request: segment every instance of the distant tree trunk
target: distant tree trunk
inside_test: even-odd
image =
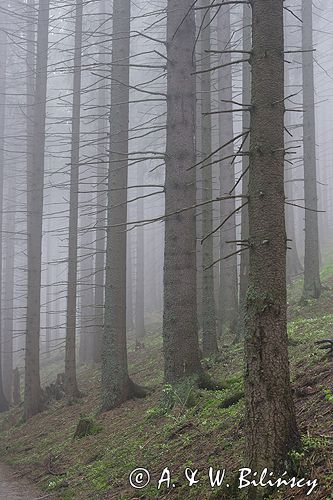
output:
[[[46,295],[45,318],[45,327],[46,331],[45,340],[45,347],[46,357],[49,358],[51,357],[51,353],[52,321],[51,322],[52,314],[51,310],[52,308],[52,281],[50,261],[51,261],[51,239],[49,234],[47,241],[46,258],[47,262],[46,275]]]
[[[136,231],[137,238],[136,241],[136,281],[135,320],[136,343],[137,347],[143,347],[145,336],[145,294],[144,271],[144,254],[145,250],[144,245],[144,226],[139,226]],[[142,198],[137,201],[137,220],[144,220],[144,199]],[[137,185],[139,186],[143,186],[144,182],[144,171],[142,167],[138,166],[137,175]],[[140,197],[144,196],[144,187],[138,187],[137,190],[137,196]]]
[[[102,410],[107,411],[118,406],[135,394],[135,387],[129,378],[127,356],[126,325],[126,258],[127,236],[126,232],[127,214],[128,158],[129,102],[129,67],[130,45],[130,0],[114,0],[113,5],[112,65],[110,124],[111,128],[110,141],[110,160],[108,186],[108,219],[106,253],[105,322],[103,340],[102,363]]]
[[[19,368],[17,367],[13,372],[13,404],[16,406],[20,404],[21,402],[21,380]]]
[[[289,451],[300,445],[290,384],[286,313],[286,239],[284,209],[284,57],[283,30],[283,0],[252,0],[253,14],[252,91],[249,187],[249,214],[250,260],[249,283],[246,306],[246,333],[245,348],[246,454],[247,466],[256,471],[266,468],[277,473],[285,469]],[[257,498],[254,492],[252,498]]]
[[[41,261],[44,172],[45,127],[46,115],[47,73],[48,51],[49,0],[39,0],[37,36],[36,71],[36,79],[34,92],[32,152],[32,161],[28,160],[27,205],[28,259],[27,321],[25,363],[25,417],[29,418],[41,411],[40,364],[39,354],[40,344],[40,308],[41,286]],[[31,36],[30,29],[27,36]]]
[[[8,214],[6,218],[7,238],[6,237],[4,263],[5,263],[4,278],[4,294],[3,298],[4,314],[3,322],[4,340],[3,346],[4,346],[3,368],[4,378],[4,389],[6,398],[9,403],[12,403],[13,385],[13,337],[14,319],[13,315],[14,311],[14,276],[15,254],[15,229],[16,225],[15,206],[16,195],[15,182],[15,178],[9,179],[8,194],[8,202],[7,206]]]
[[[246,295],[248,287],[249,259],[249,252],[246,250],[240,253],[240,268],[239,291],[239,313],[237,331],[237,340],[244,337],[245,333],[245,321]],[[250,5],[244,4],[243,7],[243,51],[251,52],[252,13]],[[245,105],[250,104],[251,98],[251,66],[246,62],[243,63],[242,84],[242,103]],[[249,176],[248,172],[249,164],[249,157],[245,154],[242,158],[242,191],[243,195],[248,195],[248,190]],[[244,206],[241,212],[241,240],[245,242],[249,239],[249,234],[248,207]],[[248,110],[242,112],[242,128],[244,133],[250,131],[250,114]],[[250,145],[250,135],[248,135],[244,144],[243,151],[248,153]]]
[[[67,311],[66,322],[65,377],[65,392],[69,398],[76,398],[79,394],[76,375],[76,330],[77,308],[77,275],[78,259],[77,255],[78,237],[78,203],[79,181],[80,143],[80,117],[81,93],[82,30],[83,4],[82,0],[76,0],[75,25],[74,68],[73,91],[72,124],[71,151],[70,196],[69,217],[68,271]]]
[[[221,229],[220,236],[221,239],[220,244],[220,304],[219,308],[220,314],[220,330],[219,334],[223,335],[227,330],[236,333],[238,306],[237,254],[226,259],[227,256],[236,252],[236,243],[231,243],[236,241],[236,215],[230,216],[235,209],[235,199],[221,201],[221,219],[222,221],[230,217]],[[228,64],[219,71],[219,92],[220,110],[225,111],[232,111],[232,106],[231,102],[233,98],[232,90],[231,53],[224,53],[221,58],[221,64]],[[220,50],[230,50],[229,46],[231,37],[230,22],[230,6],[222,7],[218,15],[218,33]],[[231,159],[221,161],[220,168],[220,184],[221,196],[228,196],[235,184],[235,169]],[[221,113],[219,116],[219,131],[220,145],[230,142],[233,137],[233,122],[232,113]],[[231,144],[222,149],[221,156],[226,157],[234,154],[234,147],[232,142]]]
[[[134,281],[133,274],[134,276],[133,269],[133,233],[128,231],[127,240],[127,279],[126,302],[126,323],[127,331],[134,330],[134,323],[133,319],[134,314],[133,309],[133,285]]]
[[[196,178],[194,166],[196,161],[195,146],[195,86],[193,53],[195,42],[195,18],[191,0],[168,0],[167,11],[167,83],[168,87],[167,110],[166,178],[165,185],[165,205],[167,214],[196,204]],[[196,227],[194,210],[188,210],[166,218],[165,223],[164,301],[163,332],[165,371],[165,380],[172,383],[185,377],[195,374],[201,374],[201,368],[199,352],[196,304]]]
[[[212,202],[203,206],[202,211],[202,234],[203,238],[202,251],[202,316],[203,338],[203,354],[205,358],[218,353],[217,338],[216,309],[214,291],[214,270],[212,266],[214,261],[213,246],[213,211]],[[211,76],[209,70],[211,66],[211,61],[210,52],[211,46],[210,9],[201,11],[204,12],[201,19],[201,67],[202,71],[208,71],[201,74],[201,143],[202,179],[202,202],[212,200],[212,170],[211,159],[203,161],[210,156],[212,151],[212,129],[211,106]],[[207,5],[205,0],[201,4]]]
[[[107,169],[105,164],[107,161],[107,151],[108,143],[107,132],[108,122],[104,115],[108,100],[106,95],[107,91],[104,84],[98,91],[98,103],[101,115],[98,120],[98,127],[99,131],[98,146],[97,183],[97,206],[96,229],[96,244],[95,267],[95,303],[96,331],[94,351],[94,361],[97,363],[101,362],[101,356],[103,332],[104,320],[104,299],[105,277],[105,234],[106,212],[106,196],[105,191],[106,187]],[[103,66],[107,61],[105,54],[106,48],[100,44],[99,55],[99,61]],[[102,0],[100,3],[101,14],[106,18],[106,1]]]
[[[302,48],[303,84],[303,138],[304,160],[304,173],[305,217],[305,245],[304,268],[304,283],[303,296],[305,299],[312,298],[319,298],[321,294],[320,269],[319,243],[318,226],[318,212],[316,161],[315,128],[314,80],[313,55],[313,51],[312,8],[312,0],[302,0],[302,33],[303,41]]]
[[[0,98],[0,413],[9,410],[9,405],[4,392],[3,372],[2,361],[3,363],[2,348],[2,323],[1,319],[2,313],[2,306],[3,308],[1,297],[2,293],[2,251],[3,233],[2,229],[3,225],[3,195],[4,173],[4,160],[5,162],[4,153],[5,142],[4,138],[5,136],[6,94],[6,74],[7,52],[7,37],[5,32],[2,28],[0,31]]]
[[[287,283],[291,283],[293,279],[302,272],[302,267],[299,259],[296,241],[295,220],[294,213],[295,207],[288,205],[286,207],[286,229],[288,241],[287,260]],[[285,168],[285,192],[287,201],[293,200],[293,167],[286,161]],[[285,138],[286,147],[290,147],[294,142],[294,138],[290,137],[290,126],[292,125],[291,112],[285,112],[285,125],[286,129]],[[288,65],[285,65],[285,71],[286,75],[285,80],[285,93],[286,97],[293,93],[291,83],[290,72],[288,69]],[[285,46],[289,48],[288,37],[288,33],[286,33],[286,41]]]

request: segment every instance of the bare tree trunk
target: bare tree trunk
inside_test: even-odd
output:
[[[14,276],[15,254],[15,229],[16,225],[15,206],[16,195],[15,182],[15,177],[9,179],[8,194],[8,200],[7,208],[8,214],[6,218],[7,236],[5,246],[5,255],[4,286],[3,307],[4,313],[3,322],[4,340],[3,344],[4,348],[3,366],[4,380],[3,386],[6,398],[9,403],[12,403],[13,391],[13,353],[14,303]]]
[[[49,6],[49,0],[39,0],[36,64],[36,79],[34,91],[32,161],[28,161],[27,184],[28,188],[27,199],[28,254],[28,281],[27,304],[27,322],[25,362],[25,417],[29,418],[41,411],[40,364],[39,354],[40,344],[40,315],[42,228],[43,204],[44,170],[45,129],[46,113],[47,76],[48,46]],[[28,38],[32,35],[28,29]],[[29,46],[34,45],[29,42]]]
[[[305,219],[305,245],[304,268],[304,283],[303,296],[305,299],[312,298],[319,298],[321,294],[318,220],[317,176],[316,171],[315,119],[314,88],[313,48],[312,13],[312,0],[302,0],[302,33],[303,41],[302,48],[303,84],[303,127],[304,173]]]
[[[247,464],[252,470],[261,471],[266,467],[275,473],[284,470],[289,451],[300,445],[291,390],[288,353],[286,310],[286,241],[284,207],[284,63],[283,26],[283,0],[252,0],[253,14],[252,91],[249,190],[250,271],[246,307],[246,333],[245,348],[246,454]],[[254,491],[252,498],[257,498]]]
[[[287,283],[291,283],[293,279],[302,272],[302,267],[299,259],[296,241],[295,220],[294,212],[295,208],[290,205],[286,205],[286,231],[288,240],[287,261]],[[289,201],[294,199],[293,192],[293,167],[286,161],[285,168],[285,188],[286,200]],[[286,97],[294,92],[290,86],[290,72],[287,65],[285,68],[286,76],[285,81],[285,91]],[[285,142],[287,148],[294,144],[294,138],[290,137],[290,131],[285,133]],[[287,131],[292,124],[291,117],[291,112],[285,112],[285,125]],[[285,43],[286,47],[288,47],[289,43]]]
[[[102,410],[107,411],[118,406],[135,394],[134,385],[129,378],[127,356],[126,325],[126,260],[127,236],[126,232],[127,214],[128,158],[129,102],[129,67],[130,45],[130,0],[114,0],[113,5],[112,70],[110,125],[111,123],[108,207],[108,219],[106,252],[105,322],[103,340],[102,365]]]
[[[96,332],[94,354],[94,361],[97,363],[101,362],[101,356],[103,332],[104,320],[104,299],[105,277],[105,233],[106,211],[106,196],[105,192],[107,175],[107,169],[105,164],[107,161],[107,148],[108,144],[107,131],[108,124],[107,120],[103,115],[107,106],[107,90],[104,85],[98,91],[98,104],[102,114],[98,120],[99,135],[98,140],[98,155],[99,161],[97,167],[97,209],[96,232],[95,280],[95,302]],[[108,61],[105,55],[106,48],[101,44],[99,52],[99,61],[102,66]],[[106,17],[106,1],[102,0],[100,3],[101,14]]]
[[[235,211],[235,199],[221,201],[221,221],[228,219],[221,229],[220,272],[220,330],[219,334],[222,335],[227,331],[236,332],[238,308],[238,287],[237,270],[236,239],[236,215],[229,216]],[[223,111],[232,111],[232,90],[231,53],[225,53],[221,58],[221,64],[228,65],[219,71],[219,100],[221,101],[220,108]],[[221,156],[226,157],[234,154],[234,147],[231,141],[233,137],[233,122],[232,113],[221,113],[219,116],[219,129],[220,145],[231,143],[222,149]],[[220,48],[222,50],[228,50],[230,42],[231,33],[230,26],[230,6],[222,7],[218,15],[218,33]],[[235,178],[234,163],[230,160],[221,161],[220,174],[220,184],[221,196],[228,196],[235,184]],[[235,254],[230,257],[226,258],[230,254]]]
[[[214,292],[214,270],[212,266],[214,261],[213,246],[213,208],[211,203],[202,206],[202,233],[203,237],[202,252],[202,314],[203,336],[203,354],[205,358],[214,355],[218,352],[217,339],[216,308]],[[211,59],[210,54],[211,44],[210,9],[201,11],[205,13],[201,16],[201,65],[202,71],[207,71],[201,75],[201,111],[202,115],[201,122],[201,158],[203,170],[202,173],[202,202],[208,201],[213,198],[212,191],[212,170],[211,159],[203,161],[210,156],[212,151],[212,129],[211,106],[211,76],[209,70],[211,66]],[[206,6],[206,1],[203,0],[202,4]]]
[[[83,5],[82,0],[76,0],[75,27],[74,66],[73,93],[72,122],[71,155],[70,192],[69,221],[68,267],[67,313],[66,320],[66,339],[65,362],[65,392],[69,398],[75,398],[79,396],[76,374],[76,330],[77,308],[77,269],[78,265],[77,261],[78,243],[78,203],[79,181],[80,143],[80,117],[81,95],[81,76],[82,44],[82,27]]]
[[[2,229],[3,225],[3,195],[4,173],[4,164],[5,160],[4,155],[5,141],[6,105],[6,76],[7,54],[7,37],[4,29],[0,27],[0,106],[0,413],[9,410],[9,405],[4,393],[3,372],[2,361],[3,363],[2,348],[3,343],[2,340],[2,283],[2,255],[3,233]]]
[[[135,321],[136,343],[138,348],[143,347],[145,336],[145,293],[144,270],[144,226],[139,226],[136,231],[136,278],[135,291],[136,295],[135,300]],[[137,201],[137,220],[144,220],[144,199],[142,198]],[[137,175],[137,185],[142,187],[144,183],[144,171],[142,166],[138,166]],[[137,190],[137,197],[144,197],[144,189],[140,187]]]
[[[245,250],[240,253],[240,269],[239,292],[239,312],[237,332],[237,340],[244,337],[245,333],[245,323],[246,295],[248,288],[249,258],[249,252]],[[243,51],[251,52],[251,37],[252,13],[250,5],[244,4],[243,7]],[[250,104],[251,98],[251,68],[248,62],[243,63],[242,84],[242,103],[245,105]],[[244,206],[241,212],[241,239],[244,243],[249,239],[249,234],[248,207]],[[249,167],[249,157],[245,154],[242,158],[242,194],[247,196],[249,179],[248,171]],[[244,110],[242,114],[242,125],[243,133],[249,132],[250,128],[250,114],[248,110]],[[248,135],[244,144],[243,151],[248,153],[250,145],[250,135]]]
[[[195,145],[195,86],[193,53],[195,42],[195,19],[191,0],[168,0],[167,11],[167,82],[168,86],[167,111],[166,181],[165,186],[165,205],[167,214],[196,204],[196,177],[194,168],[190,169],[196,162]],[[194,374],[201,374],[201,368],[199,352],[196,304],[196,234],[195,211],[189,210],[166,218],[165,225],[164,299],[163,334],[165,370],[165,380],[171,383]]]
[[[133,233],[129,230],[127,237],[127,279],[126,302],[126,324],[127,332],[134,329],[134,323],[133,319],[134,314],[133,309],[133,285],[134,281],[133,264]]]

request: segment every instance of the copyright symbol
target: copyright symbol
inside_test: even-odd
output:
[[[142,489],[146,487],[149,484],[150,480],[150,475],[149,471],[143,468],[138,468],[134,470],[133,470],[130,475],[129,477],[129,481],[132,487],[136,489]]]

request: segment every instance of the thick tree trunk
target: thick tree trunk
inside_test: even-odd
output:
[[[33,125],[32,146],[28,150],[28,156],[32,153],[31,162],[28,158],[27,173],[27,211],[28,253],[28,279],[27,302],[27,321],[25,363],[25,417],[29,418],[41,411],[40,364],[39,354],[40,344],[40,311],[41,289],[41,262],[42,240],[43,194],[44,180],[44,159],[46,108],[47,80],[49,8],[49,0],[39,0],[36,64],[36,79],[34,92]],[[33,61],[28,61],[29,70],[33,65]],[[32,36],[29,26],[28,31],[28,37]],[[28,81],[28,93],[31,85]],[[28,123],[29,129],[32,124]],[[29,46],[34,45],[29,42]]]
[[[196,204],[196,178],[194,166],[196,160],[195,147],[195,86],[193,53],[195,42],[195,19],[191,0],[168,0],[167,11],[167,77],[168,93],[165,199],[165,205],[167,214]],[[194,210],[188,210],[166,218],[165,223],[164,301],[163,332],[165,367],[165,380],[171,383],[191,375],[201,373],[201,367],[199,353],[196,305],[196,227]]]
[[[3,374],[2,361],[3,363],[2,348],[2,302],[1,298],[2,292],[2,247],[3,239],[2,235],[3,219],[3,195],[4,173],[4,150],[5,142],[4,138],[5,134],[6,94],[6,74],[7,52],[7,37],[4,29],[0,29],[0,98],[0,412],[8,411],[9,405],[4,393]]]
[[[223,335],[226,331],[236,332],[238,306],[237,254],[227,258],[227,256],[236,252],[236,243],[231,243],[236,241],[236,215],[229,217],[235,210],[235,199],[221,201],[221,220],[229,218],[222,228],[220,234],[220,289],[219,300],[220,328],[219,334]],[[232,111],[232,90],[231,53],[224,53],[221,58],[221,64],[228,65],[219,71],[219,98],[221,111]],[[231,31],[230,26],[230,6],[222,7],[218,15],[218,35],[220,50],[230,50]],[[234,163],[229,159],[220,162],[220,184],[221,196],[228,196],[235,184],[235,170]],[[233,137],[233,113],[220,113],[219,118],[219,131],[220,145],[230,142]],[[221,156],[226,157],[234,154],[234,146],[231,144],[222,149]]]
[[[214,261],[213,246],[213,211],[212,202],[202,207],[202,233],[203,237],[202,252],[202,317],[203,339],[203,354],[205,358],[214,355],[218,352],[217,339],[216,308],[214,292],[214,270],[212,266]],[[201,11],[204,12],[201,19],[201,70],[206,72],[201,74],[201,143],[202,179],[202,202],[212,200],[212,170],[211,159],[204,161],[211,155],[212,149],[212,129],[211,106],[211,76],[209,70],[211,66],[210,52],[211,44],[210,9]],[[206,5],[205,0],[201,4]]]
[[[319,298],[321,294],[320,269],[319,241],[318,228],[318,211],[316,160],[315,129],[314,80],[312,26],[312,0],[302,0],[302,33],[303,41],[302,48],[303,84],[303,133],[304,167],[304,173],[305,219],[305,245],[304,268],[304,283],[303,296],[305,299],[312,298]]]
[[[249,259],[249,252],[245,250],[240,253],[239,304],[239,312],[237,330],[237,340],[244,337],[245,333],[246,294],[248,289]],[[251,43],[251,35],[252,13],[250,5],[244,4],[243,7],[243,51],[251,52],[252,41]],[[243,63],[242,84],[242,103],[246,105],[250,104],[251,98],[251,66],[246,62]],[[248,192],[249,174],[248,176],[249,162],[249,157],[245,154],[242,158],[242,194],[246,196]],[[241,212],[241,240],[245,242],[249,239],[249,234],[248,207],[244,206]],[[248,110],[244,110],[242,114],[242,128],[244,133],[250,131],[250,114]],[[248,135],[244,144],[243,151],[248,153],[250,145],[250,135]]]
[[[129,67],[130,45],[130,0],[114,0],[113,5],[112,67],[110,124],[111,123],[108,207],[108,220],[106,252],[105,322],[103,340],[102,365],[102,410],[107,411],[118,406],[131,397],[132,384],[128,374],[126,330],[126,258],[127,236],[126,232],[127,214],[128,156],[129,102]]]
[[[283,32],[283,0],[253,0],[252,96],[249,187],[249,214],[250,260],[249,285],[246,304],[245,377],[246,419],[246,463],[253,471],[260,471],[266,467],[276,473],[285,469],[288,452],[300,444],[291,390],[287,343],[286,300],[286,241],[284,207],[284,59]]]
[[[72,122],[71,153],[70,190],[69,223],[68,264],[67,314],[66,317],[66,339],[65,362],[65,392],[69,398],[76,398],[79,394],[76,375],[76,331],[77,309],[77,299],[78,237],[78,203],[79,181],[80,143],[80,117],[81,95],[81,71],[82,49],[82,27],[83,5],[82,0],[76,0],[75,27],[74,66],[73,93]]]

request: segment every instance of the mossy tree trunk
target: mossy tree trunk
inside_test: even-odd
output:
[[[165,204],[167,214],[196,204],[196,178],[194,166],[196,161],[195,144],[195,79],[194,75],[195,67],[193,55],[196,32],[194,11],[192,7],[192,0],[168,0],[167,9],[167,134],[166,157]],[[202,373],[199,353],[196,302],[196,233],[195,210],[188,210],[166,218],[165,225],[164,298],[163,333],[165,372],[165,380],[172,383],[190,375]]]
[[[276,473],[284,470],[289,451],[300,444],[291,389],[288,355],[286,308],[286,250],[284,176],[284,73],[283,0],[252,0],[253,13],[252,90],[249,188],[249,221],[250,255],[249,284],[246,303],[245,371],[246,425],[246,463],[252,470],[260,471],[266,467]]]

